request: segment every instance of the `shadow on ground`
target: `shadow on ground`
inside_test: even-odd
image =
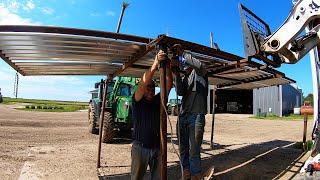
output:
[[[301,150],[287,147],[294,142],[287,141],[275,140],[259,144],[254,144],[230,151],[227,146],[216,144],[214,146],[214,150],[223,149],[227,150],[222,153],[214,155],[210,153],[211,149],[203,149],[203,153],[211,154],[211,156],[202,159],[202,169],[207,169],[213,165],[215,168],[215,173],[213,179],[266,179],[281,178],[289,170],[293,175],[290,179],[300,172],[290,170],[290,167],[295,166],[303,167],[303,163],[297,163],[304,154]],[[177,162],[177,165],[171,166],[168,167],[168,179],[174,180],[180,178],[180,167]],[[99,176],[100,179],[124,179],[122,180],[130,179],[130,174],[119,174],[115,175]]]

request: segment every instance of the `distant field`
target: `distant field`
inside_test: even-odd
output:
[[[0,104],[5,104],[24,103],[29,103],[22,108],[16,108],[16,109],[29,111],[33,111],[52,112],[72,112],[82,110],[84,110],[88,108],[88,103],[86,102],[79,102],[63,101],[43,100],[30,99],[14,98],[3,98],[3,102]]]
[[[304,115],[294,115],[284,116],[282,117],[274,115],[269,115],[271,116],[263,117],[259,117],[255,116],[251,118],[255,118],[258,119],[273,120],[302,120],[304,119]],[[313,115],[309,115],[308,118],[308,120],[313,120]]]
[[[40,104],[57,105],[72,105],[87,106],[88,104],[88,102],[79,102],[63,101],[45,100],[28,99],[18,98],[10,98],[4,97],[2,103],[7,104],[20,102],[18,103],[25,103]]]

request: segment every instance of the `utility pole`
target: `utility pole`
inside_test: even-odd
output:
[[[16,72],[14,86],[14,90],[13,94],[17,100],[18,92],[19,78],[18,72]]]
[[[123,2],[122,5],[121,13],[119,19],[117,28],[116,33],[119,33],[121,24],[122,22],[123,15],[125,10],[129,5],[129,3],[125,2]]]
[[[99,138],[98,151],[97,164],[97,168],[100,168],[101,166],[101,152],[102,134],[104,118],[104,115],[105,109],[103,108],[100,114],[99,125]],[[105,106],[105,105],[107,101],[107,97],[106,95],[109,81],[111,81],[113,77],[110,75],[109,74],[106,78],[105,84],[104,87],[104,94],[102,103],[102,107],[106,107]],[[125,10],[129,5],[129,3],[123,2],[122,5],[121,14],[119,19],[117,28],[116,33],[119,33],[120,28],[123,16]]]

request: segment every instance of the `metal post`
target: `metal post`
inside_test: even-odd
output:
[[[104,118],[105,106],[107,99],[106,101],[107,95],[106,97],[108,86],[109,78],[107,78],[105,83],[104,88],[103,101],[102,103],[100,116],[99,123],[99,140],[98,149],[98,153],[97,168],[100,168],[101,166],[100,162],[101,152],[102,133],[103,127]]]
[[[308,114],[306,111],[304,114],[304,123],[303,138],[303,151],[307,151],[306,139],[307,127]]]
[[[212,32],[210,32],[210,38],[211,48],[214,48],[214,45]]]
[[[212,120],[211,133],[210,146],[213,150],[213,146],[214,142],[213,144],[214,129],[215,115],[215,89],[213,89],[213,95],[212,99],[213,101],[212,105],[213,103],[212,112]]]
[[[13,93],[16,99],[17,99],[18,91],[19,81],[19,77],[18,72],[16,72],[14,86],[14,93]]]
[[[160,143],[161,161],[160,176],[162,180],[167,180],[167,116],[164,108],[161,102],[160,109]],[[161,101],[165,104],[167,103],[167,99],[168,99],[167,95],[166,84],[166,61],[161,61],[160,66],[160,91]],[[162,45],[161,44],[160,49],[165,51],[166,52],[167,47]]]

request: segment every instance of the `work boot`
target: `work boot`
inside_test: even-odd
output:
[[[199,173],[193,176],[191,176],[191,180],[203,180],[203,176],[205,174],[202,172]]]
[[[191,180],[207,180],[211,179],[211,178],[213,175],[214,171],[214,167],[213,166],[211,167],[205,172],[201,172],[195,175],[196,176],[191,176]]]
[[[191,177],[189,169],[185,169],[183,172],[184,179],[181,178],[181,180],[190,180],[190,176]]]

